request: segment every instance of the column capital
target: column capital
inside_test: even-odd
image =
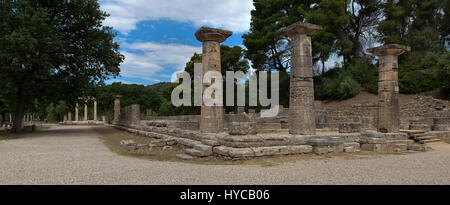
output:
[[[388,44],[381,46],[367,49],[368,52],[376,56],[381,56],[394,55],[398,56],[406,52],[407,51],[411,51],[411,47],[403,45],[395,44]]]
[[[305,34],[309,36],[311,36],[315,33],[323,29],[322,28],[322,27],[318,25],[302,22],[298,22],[285,27],[284,27],[278,30],[277,32],[282,34],[283,35],[290,37],[297,35]]]
[[[204,42],[207,41],[213,41],[221,43],[223,42],[229,37],[233,34],[232,31],[230,31],[219,29],[207,27],[201,27],[195,34],[196,37],[198,41]]]

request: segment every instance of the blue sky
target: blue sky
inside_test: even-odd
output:
[[[184,69],[185,64],[195,52],[201,53],[201,42],[197,41],[194,34],[202,25],[230,30],[235,34],[222,44],[232,46],[242,46],[242,35],[248,31],[250,23],[250,11],[254,8],[251,0],[151,0],[100,0],[101,9],[111,15],[105,20],[104,25],[112,26],[117,33],[116,41],[121,45],[121,52],[126,58],[121,67],[121,77],[107,81],[107,83],[118,82],[149,85],[157,83],[170,81],[174,73]]]

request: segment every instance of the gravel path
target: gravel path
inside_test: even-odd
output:
[[[450,145],[442,143],[434,144],[435,150],[427,153],[418,153],[403,155],[386,155],[362,156],[355,159],[346,159],[342,157],[335,157],[331,159],[321,159],[301,160],[271,167],[253,166],[226,166],[198,165],[183,163],[151,161],[118,155],[108,150],[97,137],[95,132],[86,127],[55,127],[49,130],[44,131],[32,137],[5,141],[0,141],[0,184],[446,184],[450,184]]]

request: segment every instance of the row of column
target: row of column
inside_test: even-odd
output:
[[[78,103],[76,103],[75,110],[75,121],[80,121],[79,118],[79,107]],[[83,121],[88,121],[88,107],[86,103],[84,106],[84,116]],[[98,120],[97,111],[97,101],[94,100],[94,119],[92,120],[96,121]],[[70,111],[68,114],[64,116],[64,121],[72,121],[72,114]]]
[[[290,38],[291,52],[290,100],[289,117],[289,130],[290,134],[299,135],[314,135],[316,131],[314,105],[314,89],[313,72],[312,49],[311,36],[322,29],[320,26],[302,22],[299,22],[279,30],[280,33]],[[399,110],[398,63],[398,56],[402,54],[406,51],[410,51],[410,47],[394,44],[388,44],[380,47],[368,49],[368,52],[380,57],[379,64],[379,88],[378,101],[379,105],[378,116],[378,132],[399,132],[400,123]],[[203,71],[203,75],[209,71],[217,71],[221,73],[220,44],[232,35],[232,31],[203,27],[195,33],[196,38],[203,43],[203,52],[202,57]],[[208,133],[218,133],[224,131],[224,109],[220,106],[210,106],[202,105],[201,110],[201,114],[200,131]],[[120,111],[120,100],[117,117],[115,111],[115,119],[117,119]],[[203,89],[210,85],[203,82]]]

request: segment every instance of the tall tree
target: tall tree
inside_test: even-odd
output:
[[[323,29],[313,36],[312,40],[314,45],[313,54],[316,63],[319,59],[322,63],[322,75],[325,71],[325,63],[333,53],[337,53],[339,55],[343,55],[352,51],[352,42],[347,40],[345,37],[344,28],[350,23],[350,19],[346,12],[347,6],[346,0],[324,0],[318,4],[314,5],[312,10],[308,12],[306,20],[314,24],[322,25]]]
[[[0,10],[0,28],[0,71],[6,79],[10,79],[15,91],[14,131],[18,131],[21,127],[25,106],[31,99],[43,96],[74,100],[85,88],[104,80],[109,76],[117,76],[120,71],[119,66],[124,58],[119,52],[119,45],[113,41],[114,35],[109,27],[103,27],[102,22],[108,15],[100,10],[98,2],[94,0],[6,0],[0,2],[1,6]]]
[[[303,21],[318,24],[324,27],[324,30],[318,33],[313,36],[313,51],[316,63],[319,59],[323,64],[333,53],[344,57],[344,62],[350,62],[351,59],[364,57],[364,53],[363,49],[366,42],[370,41],[376,30],[376,26],[382,17],[381,0],[308,0],[304,1],[288,0],[254,0],[255,9],[252,13],[251,25],[249,34],[243,35],[244,40],[244,44],[247,48],[247,52],[246,57],[252,61],[254,68],[260,70],[275,69],[283,71],[289,68],[289,51],[288,40],[275,32],[280,28],[291,24],[298,21]]]
[[[352,52],[347,52],[343,53],[345,63],[348,62],[352,59],[356,59],[364,57],[364,44],[372,39],[376,31],[376,27],[382,18],[382,1],[378,0],[347,0],[347,12],[350,18],[350,21],[344,29],[346,35],[346,39],[352,42]]]
[[[251,11],[251,17],[250,33],[243,35],[244,40],[244,44],[247,48],[246,57],[252,61],[253,68],[260,70],[275,69],[281,71],[287,71],[289,63],[287,40],[283,36],[276,32],[280,28],[305,19],[307,11],[311,10],[311,6],[319,2],[319,0],[305,0],[301,1],[291,0],[254,0],[254,5],[255,9]]]

